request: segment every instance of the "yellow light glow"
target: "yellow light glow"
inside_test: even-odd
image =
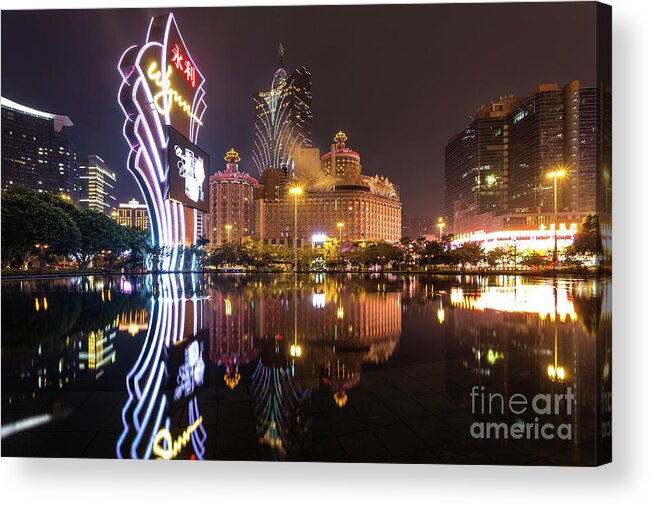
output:
[[[292,344],[290,347],[290,356],[295,357],[300,357],[302,354],[302,350],[300,345],[296,345]]]
[[[148,78],[154,82],[161,90],[153,96],[153,100],[155,107],[160,114],[164,115],[170,112],[173,102],[191,118],[196,121],[199,125],[203,125],[202,121],[192,111],[192,106],[185,100],[181,96],[178,91],[171,87],[170,77],[172,72],[172,67],[168,65],[165,71],[165,75],[159,70],[156,62],[152,62],[148,68],[147,74]]]
[[[187,444],[190,440],[191,434],[201,425],[203,418],[201,415],[193,424],[189,426],[177,437],[176,441],[172,441],[172,437],[170,432],[166,427],[159,430],[154,439],[152,448],[154,455],[165,460],[170,460],[176,457]],[[165,448],[160,444],[163,440],[165,441]]]
[[[291,194],[296,196],[302,194],[303,191],[301,187],[297,186],[296,186],[289,188],[289,191]]]
[[[443,324],[445,320],[445,312],[443,308],[442,307],[437,310],[437,318],[440,324]]]
[[[343,391],[337,391],[335,392],[333,397],[336,404],[340,408],[346,405],[347,401],[347,394],[345,390],[341,390]]]
[[[561,178],[565,176],[566,174],[566,169],[564,168],[559,168],[559,169],[552,171],[548,172],[547,175],[548,178]]]
[[[224,300],[225,306],[225,315],[229,317],[231,316],[232,312],[232,305],[230,299],[226,299]]]
[[[343,306],[339,306],[337,309],[337,318],[339,319],[343,319],[344,317],[344,310]]]

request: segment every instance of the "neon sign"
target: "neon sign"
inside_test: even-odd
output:
[[[169,430],[165,428],[160,429],[154,438],[153,445],[153,453],[158,457],[165,460],[170,460],[176,457],[190,441],[192,433],[196,431],[200,426],[204,417],[200,416],[193,424],[189,426],[179,435],[175,441],[172,440],[172,436]],[[163,442],[164,446],[160,444]]]
[[[177,379],[177,385],[174,395],[174,400],[178,400],[183,396],[188,397],[193,393],[195,388],[203,384],[205,367],[205,363],[202,356],[203,352],[203,344],[195,341],[185,350],[185,362],[179,368]]]
[[[172,55],[171,62],[174,63],[175,68],[183,73],[184,73],[186,80],[191,84],[193,88],[196,86],[196,69],[190,60],[186,58],[184,58],[177,43],[172,48]]]
[[[147,73],[148,78],[154,82],[161,90],[154,96],[154,104],[158,112],[162,115],[168,115],[174,102],[191,118],[201,125],[204,123],[192,111],[191,105],[180,95],[178,91],[171,87],[170,77],[172,73],[172,66],[167,66],[164,78],[161,71],[159,70],[156,62],[152,62],[149,67]]]

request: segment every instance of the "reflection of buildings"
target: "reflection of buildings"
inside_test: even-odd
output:
[[[103,159],[96,155],[89,155],[83,159],[79,167],[79,171],[81,183],[81,195],[80,204],[84,207],[88,209],[99,211],[110,216],[115,209],[116,199],[114,193],[115,189],[116,177],[115,173],[106,164]]]
[[[402,209],[398,188],[382,175],[371,177],[361,174],[360,154],[346,147],[346,135],[340,131],[336,137],[331,151],[322,157],[322,172],[315,180],[307,176],[296,180],[296,184],[302,186],[304,190],[295,204],[294,197],[278,182],[278,195],[266,195],[255,202],[255,235],[266,241],[277,244],[282,243],[290,245],[294,237],[293,224],[296,203],[298,220],[297,225],[299,245],[304,246],[311,243],[313,236],[323,234],[335,238],[339,237],[338,223],[342,224],[342,239],[351,241],[374,240],[394,242],[400,240]],[[267,182],[263,179],[266,193]]]
[[[114,348],[114,341],[117,335],[116,330],[118,322],[117,319],[113,324],[109,325],[102,329],[86,332],[86,338],[85,342],[86,346],[85,350],[79,349],[79,366],[80,370],[87,369],[94,372],[96,380],[102,375],[105,367],[109,364],[114,363],[116,359],[116,352]],[[79,343],[83,343],[84,332],[79,339]]]
[[[503,98],[479,109],[474,120],[464,130],[453,137],[446,147],[446,173],[445,220],[450,231],[457,235],[479,230],[494,232],[505,230],[535,230],[543,225],[549,229],[554,219],[553,186],[547,176],[549,171],[561,166],[566,168],[567,176],[559,180],[558,193],[559,223],[579,223],[586,214],[598,211],[597,199],[604,184],[603,174],[609,170],[610,148],[610,90],[602,87],[580,87],[579,81],[572,81],[563,87],[553,84],[541,84],[526,98]]]
[[[275,73],[269,90],[260,91],[253,97],[255,105],[254,141],[253,158],[260,175],[263,176],[267,169],[281,169],[288,177],[294,150],[303,146],[310,146],[310,128],[312,120],[311,104],[312,100],[311,90],[311,75],[304,66],[288,75],[284,67],[284,51],[282,43],[279,48],[279,67]]]
[[[37,190],[67,195],[78,202],[81,195],[78,173],[79,167],[78,154],[72,142],[63,131],[63,127],[72,127],[73,123],[67,116],[48,113],[22,105],[2,97],[2,187],[5,189],[17,186],[23,186]]]
[[[210,177],[210,232],[209,236],[212,247],[216,248],[228,241],[237,244],[241,243],[242,239],[252,235],[254,190],[258,185],[257,180],[249,175],[238,170],[239,154],[232,149],[226,153],[225,159],[227,163],[225,172],[218,172]]]
[[[111,214],[119,224],[138,230],[149,230],[149,218],[147,206],[132,198],[128,203],[119,203],[118,209]]]
[[[432,218],[422,217],[412,218],[410,222],[410,231],[409,235],[412,239],[416,239],[422,237],[432,236],[435,232],[434,221]]]
[[[123,312],[119,315],[118,324],[118,330],[127,332],[132,336],[138,335],[138,333],[147,329],[149,325],[149,312],[145,309],[139,309],[135,310],[131,310]]]

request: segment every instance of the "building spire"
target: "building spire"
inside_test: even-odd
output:
[[[284,68],[284,48],[282,43],[280,43],[279,46],[278,50],[279,60],[279,68]]]

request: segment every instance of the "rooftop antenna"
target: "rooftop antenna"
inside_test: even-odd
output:
[[[280,43],[279,46],[278,50],[279,60],[279,66],[280,68],[284,68],[284,48],[282,43]]]

